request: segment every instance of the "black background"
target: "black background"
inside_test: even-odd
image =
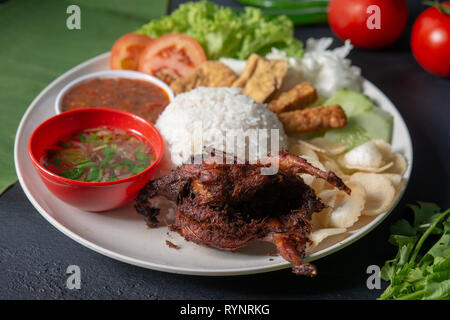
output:
[[[415,61],[409,49],[410,27],[415,17],[426,7],[416,0],[410,0],[409,29],[396,44],[382,51],[369,51],[355,50],[349,55],[355,65],[362,67],[363,75],[381,89],[395,104],[406,121],[413,139],[414,153],[414,168],[408,188],[398,207],[381,225],[362,239],[350,246],[316,262],[320,275],[313,279],[295,276],[288,269],[264,274],[228,277],[209,277],[178,275],[144,269],[113,260],[88,249],[65,236],[53,227],[35,210],[27,199],[18,183],[0,197],[0,298],[7,299],[225,299],[374,299],[380,295],[381,290],[368,290],[366,284],[366,269],[370,264],[381,265],[395,254],[394,248],[388,243],[389,225],[398,219],[410,215],[405,205],[419,200],[436,202],[443,208],[450,208],[450,142],[450,80],[436,77],[422,70]],[[69,290],[65,288],[67,266],[72,264],[80,266],[82,274],[82,290]],[[327,26],[296,27],[296,36],[303,41],[310,37],[334,36]],[[216,1],[228,5],[239,6],[236,1]],[[172,1],[171,9],[175,9],[180,1]]]

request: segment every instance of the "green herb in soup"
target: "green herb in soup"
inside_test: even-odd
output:
[[[51,148],[46,151],[46,155],[42,158],[41,163],[47,169],[63,177],[74,180],[89,182],[99,182],[114,181],[126,178],[139,173],[146,169],[154,162],[155,158],[149,145],[139,137],[130,134],[120,129],[105,127],[100,127],[96,128],[88,129],[75,133],[69,140],[59,141]]]

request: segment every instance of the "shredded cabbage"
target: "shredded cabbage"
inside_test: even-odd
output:
[[[322,98],[328,98],[332,96],[341,89],[345,88],[353,90],[358,92],[362,92],[362,80],[360,68],[352,65],[350,60],[345,58],[353,48],[348,39],[343,46],[331,50],[327,50],[334,40],[330,38],[311,39],[307,40],[304,56],[301,59],[289,57],[283,52],[274,47],[267,57],[271,59],[284,58],[289,62],[289,70],[283,82],[283,86],[282,90],[288,90],[297,84],[301,81],[308,81],[315,87]]]
[[[183,33],[197,40],[204,50],[208,58],[216,60],[221,57],[228,57],[238,59],[246,59],[252,53],[263,55],[267,54],[273,47],[279,50],[289,57],[303,57],[302,43],[294,37],[294,27],[292,21],[285,16],[278,16],[274,18],[268,18],[260,9],[246,7],[243,12],[235,12],[230,8],[224,7],[205,1],[199,2],[189,2],[181,5],[171,15],[151,21],[135,32],[156,38],[168,33]]]

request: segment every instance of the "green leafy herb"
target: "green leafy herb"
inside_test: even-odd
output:
[[[85,137],[83,132],[81,131],[79,132],[78,132],[72,136],[72,139],[79,138],[82,143],[86,142],[86,137]]]
[[[83,143],[87,140],[83,133],[84,132],[81,132],[77,134],[77,137],[81,140],[79,141]]]
[[[82,169],[91,168],[97,166],[97,163],[95,162],[84,162],[86,163],[79,164],[75,166],[75,168]]]
[[[69,148],[71,147],[71,143],[63,141],[58,141],[57,145],[58,143],[58,147],[59,146],[63,148]]]
[[[102,144],[104,145],[101,145],[92,149],[92,151],[96,151],[101,150],[107,147],[107,144]]]
[[[279,15],[284,14],[290,18],[296,25],[301,25],[318,23],[322,23],[326,24],[328,20],[327,17],[327,11],[329,0],[238,0],[240,3],[261,8],[265,14],[271,15]]]
[[[150,163],[150,159],[148,154],[138,151],[136,152],[135,153],[136,158],[138,162],[138,163],[144,165],[148,165]]]
[[[426,300],[431,299],[450,300],[450,220],[446,219],[450,209],[443,212],[435,203],[418,202],[419,205],[409,205],[414,213],[414,221],[413,225],[404,219],[394,223],[391,227],[392,234],[388,240],[399,248],[395,258],[386,262],[381,271],[382,280],[390,281],[390,284],[379,299],[391,299],[406,300],[421,299]],[[429,237],[434,234],[441,236],[427,252],[424,248],[429,248]]]
[[[87,139],[88,142],[94,142],[99,140],[100,138],[97,134],[93,133],[90,133]]]
[[[52,165],[59,169],[62,169],[61,164],[61,160],[59,159],[52,159],[50,162]]]
[[[131,160],[127,159],[124,159],[123,162],[124,165],[128,167],[130,171],[132,171],[136,165],[136,163]]]
[[[437,0],[433,0],[435,1],[424,1],[424,4],[431,6],[433,6],[437,8],[440,12],[448,16],[450,16],[450,7],[446,6],[442,3],[441,3]]]
[[[101,180],[103,176],[103,170],[101,169],[99,169],[99,173],[97,177],[96,182],[102,181]]]
[[[114,155],[114,151],[108,146],[102,150],[102,152],[105,156]]]
[[[105,156],[105,158],[102,162],[100,166],[102,168],[108,165],[110,161],[111,161],[115,154],[110,147],[106,146],[102,151],[102,152]]]
[[[116,181],[117,179],[116,174],[115,176],[114,172],[111,172],[111,173],[107,181]]]
[[[83,169],[77,168],[74,169],[65,171],[58,173],[58,175],[69,179],[74,180],[80,177],[83,173]]]
[[[103,175],[103,170],[96,167],[92,168],[91,168],[88,175],[86,179],[86,182],[95,182],[100,181]]]
[[[137,165],[132,169],[131,170],[132,174],[137,174],[143,171],[148,167],[146,166]]]
[[[105,165],[105,167],[112,168],[117,168],[122,166],[121,164],[117,163],[112,163],[114,164],[109,164]]]
[[[86,158],[78,162],[79,165],[82,164],[86,163],[91,161],[90,157],[86,157]]]

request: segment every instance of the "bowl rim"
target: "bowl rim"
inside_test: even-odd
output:
[[[28,154],[36,168],[40,171],[42,171],[49,176],[59,181],[79,186],[90,186],[94,187],[115,185],[134,180],[138,177],[146,175],[150,171],[158,166],[163,156],[165,147],[163,139],[160,133],[155,126],[146,120],[132,113],[121,110],[106,108],[93,108],[84,108],[67,111],[55,115],[45,120],[36,128],[32,132],[28,141]],[[33,153],[31,145],[33,140],[40,130],[47,124],[53,121],[58,121],[58,119],[67,116],[69,116],[75,113],[88,113],[91,112],[109,112],[124,115],[133,118],[133,121],[139,121],[150,127],[156,134],[158,140],[162,147],[161,152],[157,153],[155,149],[156,158],[154,162],[146,169],[132,176],[118,180],[101,182],[89,182],[74,180],[60,176],[42,166]],[[140,131],[139,134],[148,139]]]
[[[62,110],[62,101],[65,94],[73,88],[78,85],[89,80],[97,78],[122,78],[140,80],[147,81],[159,87],[164,90],[167,94],[169,99],[169,104],[174,100],[174,94],[172,90],[166,83],[159,79],[151,75],[144,73],[132,70],[104,70],[90,73],[76,78],[68,83],[61,89],[56,97],[54,105],[55,113],[59,114],[63,112],[68,112]]]

